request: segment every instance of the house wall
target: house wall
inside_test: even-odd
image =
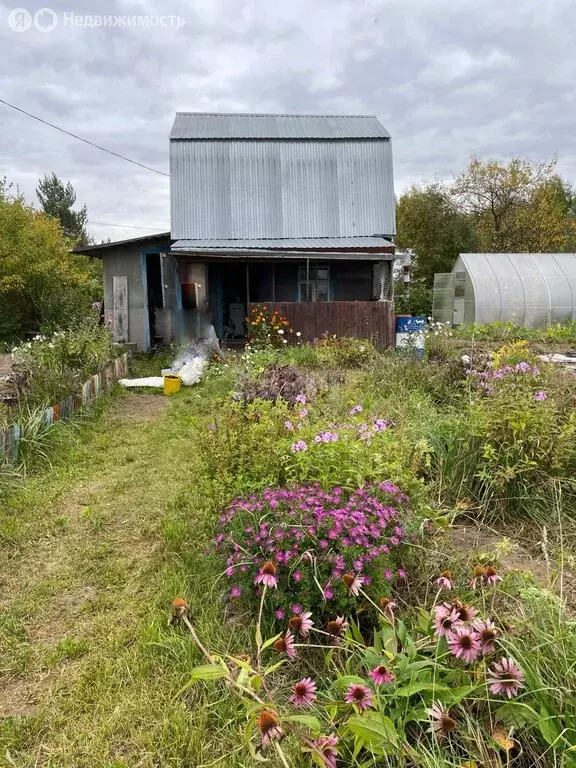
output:
[[[146,252],[140,245],[123,247],[111,250],[103,255],[104,289],[104,301],[105,319],[108,326],[113,328],[114,299],[114,277],[127,277],[128,309],[128,342],[136,345],[139,351],[145,351],[151,346],[146,273]],[[167,343],[171,340],[172,332],[170,319],[163,311],[157,316],[157,333],[160,327],[163,338]],[[170,244],[168,240],[164,250],[169,250]],[[150,249],[159,253],[163,248]],[[174,260],[170,255],[167,259]]]

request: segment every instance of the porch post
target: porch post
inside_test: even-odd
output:
[[[386,261],[381,261],[377,263],[379,267],[380,285],[380,292],[379,301],[385,301],[387,298],[385,294],[385,277]]]

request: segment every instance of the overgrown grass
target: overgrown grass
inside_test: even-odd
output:
[[[148,768],[163,766],[253,768],[260,763],[245,750],[241,731],[247,722],[239,703],[221,684],[184,688],[201,656],[184,629],[166,625],[171,598],[180,594],[188,600],[195,627],[212,652],[222,655],[254,654],[252,617],[228,607],[224,565],[211,549],[219,512],[232,496],[286,480],[286,464],[281,462],[284,414],[281,406],[231,407],[237,361],[227,367],[214,365],[203,383],[170,399],[122,392],[85,426],[66,433],[65,443],[50,451],[50,471],[40,468],[7,496],[0,510],[0,717],[0,752],[7,765],[76,768]],[[383,355],[348,370],[341,380],[322,385],[314,419],[341,422],[355,404],[395,422],[393,442],[387,444],[386,469],[413,476],[415,499],[434,520],[461,514],[489,519],[491,499],[473,498],[475,465],[465,447],[470,433],[464,415],[468,396],[461,372],[453,364],[427,364]],[[457,768],[473,757],[479,765],[570,768],[572,753],[565,750],[574,714],[574,671],[576,664],[573,627],[565,617],[565,595],[531,591],[530,582],[519,579],[506,606],[507,618],[532,630],[507,636],[507,648],[522,667],[537,700],[540,734],[517,725],[513,735],[524,744],[524,756],[518,761],[495,747],[485,724],[469,717],[468,755],[423,740],[410,752],[379,757],[377,765]],[[525,489],[549,526],[547,559],[562,579],[573,554],[565,530],[570,524],[568,484],[557,478],[536,495],[533,487]],[[467,568],[466,556],[435,539],[422,546],[414,546],[414,574],[405,603],[430,603],[433,576],[448,562]],[[134,368],[137,374],[155,373],[173,358],[170,350],[164,358],[139,359]],[[288,741],[285,751],[291,766],[309,766],[310,760]],[[300,350],[284,358],[318,370],[318,357]],[[338,765],[367,766],[375,762],[348,754]],[[213,425],[229,436],[213,447]],[[283,672],[274,685],[286,687],[292,678]],[[302,667],[301,678],[312,671]]]

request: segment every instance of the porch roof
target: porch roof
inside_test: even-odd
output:
[[[237,239],[214,239],[210,238],[178,240],[172,246],[172,252],[176,254],[193,253],[201,253],[211,256],[224,257],[228,256],[251,258],[261,258],[264,254],[278,259],[299,258],[313,255],[315,259],[330,258],[350,259],[352,257],[360,259],[373,260],[394,259],[394,245],[390,240],[378,235],[371,236],[315,238],[259,238]]]

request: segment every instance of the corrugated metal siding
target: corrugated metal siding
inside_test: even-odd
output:
[[[174,239],[222,238],[227,239],[260,238],[341,237],[360,235],[393,235],[395,231],[395,208],[391,142],[387,140],[359,139],[351,141],[172,141],[170,154],[171,176],[171,232]]]
[[[195,113],[177,113],[170,136],[172,140],[185,139],[335,139],[360,138],[389,138],[389,134],[375,116],[348,115],[287,115],[223,113]]]
[[[172,245],[172,251],[196,249],[240,250],[253,249],[272,249],[276,248],[289,249],[327,249],[387,247],[393,245],[390,241],[383,238],[371,237],[346,237],[344,238],[308,238],[248,239],[193,239],[179,240]]]

